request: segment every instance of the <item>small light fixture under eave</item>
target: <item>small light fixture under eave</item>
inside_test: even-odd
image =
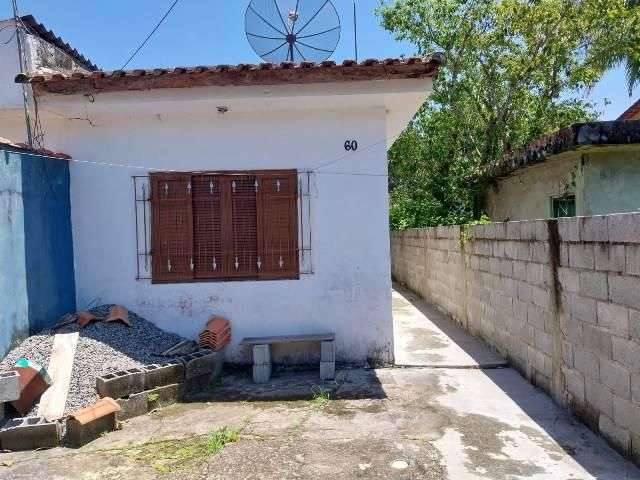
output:
[[[223,115],[229,111],[229,107],[227,106],[222,105],[217,107],[217,110],[219,114]]]

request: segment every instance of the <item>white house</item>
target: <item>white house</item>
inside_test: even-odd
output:
[[[71,198],[76,289],[78,309],[97,302],[122,304],[165,329],[194,339],[212,314],[224,315],[232,322],[233,340],[227,356],[230,361],[246,361],[248,353],[237,344],[245,336],[335,332],[337,359],[358,362],[370,357],[388,362],[393,358],[386,151],[432,90],[432,80],[442,59],[437,55],[424,59],[332,63],[269,64],[62,74],[20,75],[16,80],[32,87],[39,106],[39,117],[48,147],[71,154]],[[11,122],[0,122],[0,129],[11,129]],[[282,350],[285,357],[294,351]]]

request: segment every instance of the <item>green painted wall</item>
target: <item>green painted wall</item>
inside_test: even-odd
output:
[[[586,194],[584,200],[583,215],[592,215],[640,211],[640,148],[636,150],[621,149],[611,152],[592,152],[584,155],[584,190]]]

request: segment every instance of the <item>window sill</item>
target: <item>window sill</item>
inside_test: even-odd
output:
[[[150,283],[159,285],[166,284],[174,284],[197,283],[224,283],[247,282],[251,281],[256,282],[290,280],[300,280],[300,275],[298,274],[288,276],[258,277],[230,277],[210,279],[198,279],[176,280],[156,280],[152,279]]]

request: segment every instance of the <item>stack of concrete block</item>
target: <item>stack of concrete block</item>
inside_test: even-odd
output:
[[[0,425],[4,424],[5,414],[5,403],[13,402],[19,399],[20,395],[20,378],[18,372],[14,371],[7,372],[0,372]]]
[[[50,422],[41,417],[29,417],[25,418],[16,418],[8,421],[0,432],[0,446],[2,449],[14,451],[30,450],[42,448],[53,448],[59,446],[61,433],[61,424],[57,422]]]
[[[183,394],[187,396],[200,391],[205,390],[213,384],[221,376],[224,359],[224,351],[201,350],[192,354],[181,357],[178,359],[184,366],[184,375]]]
[[[262,345],[253,345],[253,379],[256,384],[260,384],[268,382],[271,376],[272,371],[271,354],[271,348],[269,344]]]
[[[100,437],[103,433],[113,431],[117,428],[117,420],[116,415],[121,409],[119,405],[111,398],[105,397],[94,404],[90,406],[72,413],[67,420],[66,441],[70,447],[78,448]]]
[[[321,344],[320,379],[325,380],[331,380],[335,378],[335,341],[322,341]]]

